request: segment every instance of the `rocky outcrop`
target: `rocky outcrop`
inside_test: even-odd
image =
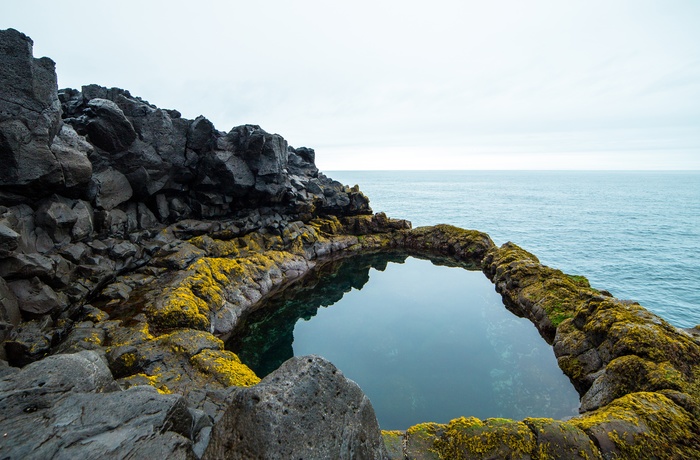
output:
[[[51,149],[52,141],[61,128],[61,110],[57,95],[57,83],[54,62],[48,58],[35,59],[32,54],[33,43],[30,38],[14,30],[1,31],[0,42],[0,160],[3,165],[3,173],[0,177],[0,193],[24,193],[36,196],[41,194],[43,189],[59,186],[64,183],[62,165]]]
[[[3,458],[148,458],[163,457],[181,459],[195,459],[190,448],[194,416],[188,409],[182,396],[160,394],[150,386],[137,387],[120,392],[104,360],[94,351],[84,351],[76,354],[52,356],[4,376],[0,381],[0,408],[3,414],[0,427],[4,437],[0,452]]]

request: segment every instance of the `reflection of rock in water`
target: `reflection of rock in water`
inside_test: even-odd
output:
[[[239,327],[225,346],[239,355],[240,359],[262,378],[279,367],[282,363],[293,356],[293,333],[296,322],[300,319],[308,320],[316,315],[318,308],[333,305],[354,288],[359,290],[367,283],[371,267],[383,272],[389,262],[403,263],[408,255],[395,253],[358,256],[329,262],[312,271],[301,280],[267,300],[264,306],[242,320]]]

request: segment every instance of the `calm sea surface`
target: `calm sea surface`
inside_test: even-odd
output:
[[[611,172],[411,171],[333,171],[326,174],[347,185],[359,184],[362,191],[369,197],[374,212],[384,211],[391,217],[409,219],[415,227],[445,223],[487,232],[498,245],[510,240],[533,253],[545,264],[572,274],[585,275],[594,287],[611,291],[617,298],[632,299],[679,327],[690,327],[700,324],[700,172]]]

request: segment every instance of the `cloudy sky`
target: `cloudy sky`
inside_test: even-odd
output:
[[[14,27],[33,38],[35,56],[48,56],[56,61],[60,87],[77,87],[90,83],[122,87],[160,107],[179,109],[187,119],[205,114],[222,132],[248,122],[284,136],[291,145],[316,148],[318,165],[324,170],[353,169],[700,169],[700,0],[646,0],[381,1],[280,0],[274,1],[106,1],[2,0],[0,28]]]

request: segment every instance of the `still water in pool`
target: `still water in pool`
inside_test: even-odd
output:
[[[269,302],[265,308],[251,315],[236,336],[241,338],[228,344],[261,378],[293,355],[317,354],[331,361],[349,378],[357,382],[372,402],[382,429],[404,429],[416,423],[431,421],[443,423],[460,416],[521,418],[538,417],[569,418],[577,413],[578,395],[557,365],[552,349],[540,336],[532,323],[509,312],[491,283],[481,272],[436,265],[426,260],[396,254],[356,257],[328,264]]]

